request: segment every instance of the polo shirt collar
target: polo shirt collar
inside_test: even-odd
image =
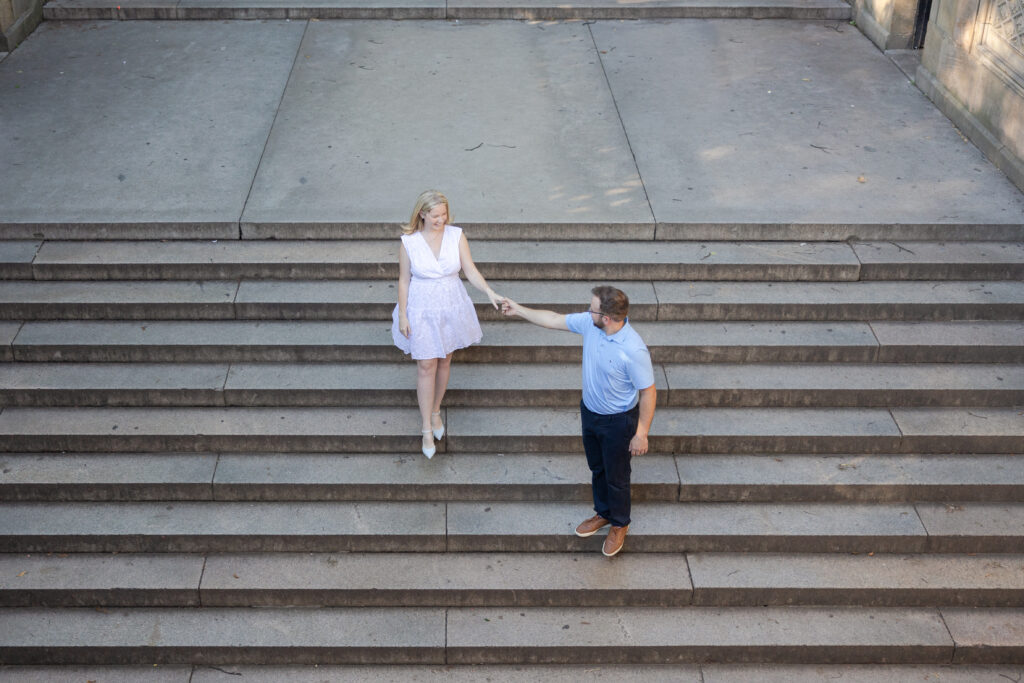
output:
[[[628,316],[624,322],[623,326],[615,333],[611,335],[608,334],[603,330],[600,331],[604,334],[605,339],[611,341],[618,343],[622,343],[624,337],[623,333],[629,325],[629,321]]]

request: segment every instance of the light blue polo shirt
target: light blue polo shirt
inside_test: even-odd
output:
[[[564,316],[568,330],[583,335],[582,387],[584,404],[591,412],[607,415],[628,411],[638,404],[638,392],[655,384],[653,369],[649,351],[642,339],[630,325],[628,319],[619,331],[610,336],[594,325],[592,315],[586,312]]]

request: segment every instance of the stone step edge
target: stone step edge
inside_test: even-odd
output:
[[[589,475],[578,454],[542,456],[437,455],[434,464],[443,471],[434,479],[411,475],[388,481],[390,475],[365,475],[368,469],[379,473],[381,467],[416,466],[419,454],[376,454],[348,456],[239,455],[225,459],[216,454],[82,454],[48,453],[6,455],[4,473],[13,472],[12,479],[0,475],[0,502],[286,502],[478,502],[482,501],[545,502],[588,501],[591,497]],[[634,502],[727,503],[812,503],[897,503],[961,501],[972,502],[1015,502],[1024,500],[1024,476],[1012,469],[1017,456],[984,455],[938,458],[941,464],[982,472],[1011,467],[1001,478],[983,475],[966,482],[948,476],[931,479],[904,475],[897,480],[890,480],[905,462],[935,463],[935,459],[878,454],[865,460],[856,456],[757,456],[756,466],[771,469],[773,460],[818,469],[816,476],[798,480],[773,478],[760,469],[749,476],[698,476],[702,466],[730,464],[738,458],[737,468],[751,467],[750,457],[728,455],[698,457],[649,454],[635,464],[632,493]],[[300,474],[276,481],[224,473],[244,460],[270,461],[278,466],[287,466],[294,457]],[[505,464],[541,469],[530,477],[480,476],[480,471]],[[327,471],[333,465],[357,473],[339,476],[339,470]],[[855,476],[865,468],[876,468],[865,479]],[[94,472],[85,481],[80,468]],[[847,472],[845,480],[836,478],[835,472]],[[132,461],[131,471],[121,466]],[[103,467],[118,474],[103,474]]]
[[[513,666],[473,664],[419,665],[318,665],[277,665],[272,671],[281,681],[310,681],[315,680],[346,681],[393,680],[443,683],[484,680],[523,683],[546,680],[587,680],[595,674],[594,666],[585,664],[517,664]],[[900,681],[941,679],[948,676],[951,681],[995,683],[1014,680],[1020,671],[1018,667],[942,663],[938,664],[806,664],[772,665],[771,672],[783,674],[788,681],[855,680],[859,683],[890,683]],[[766,673],[764,664],[721,664],[704,664],[602,665],[601,671],[609,680],[682,681],[689,683],[732,683],[762,680]],[[122,665],[81,666],[69,665],[7,665],[3,670],[9,683],[37,683],[41,681],[119,680],[145,680],[153,675],[153,665]],[[225,664],[220,672],[204,665],[172,665],[159,667],[165,676],[176,683],[222,683],[240,675],[256,679],[268,673],[265,667]]]
[[[0,508],[9,519],[0,537],[0,553],[198,553],[327,552],[404,553],[442,552],[535,553],[600,552],[605,534],[580,539],[571,530],[591,512],[585,502],[538,503],[534,501],[412,502],[190,502],[168,505],[162,502],[122,503],[3,503]],[[1019,554],[1024,542],[1024,529],[1010,528],[1024,513],[1021,503],[949,503],[639,503],[632,508],[633,518],[625,551],[632,555],[675,553],[738,553]],[[332,528],[296,521],[297,511],[335,520]],[[500,515],[523,515],[534,521],[511,524],[497,521]],[[120,520],[117,528],[110,532],[100,518]],[[715,519],[727,519],[727,529],[711,529]],[[153,518],[170,517],[155,528]],[[71,515],[82,524],[72,530]],[[214,515],[215,522],[196,521]]]
[[[43,18],[52,20],[311,20],[567,20],[705,19],[732,18],[806,20],[849,20],[853,14],[851,8],[843,2],[758,2],[749,0],[733,3],[721,1],[715,4],[680,1],[670,4],[652,3],[648,5],[554,5],[542,2],[498,7],[485,5],[434,7],[397,4],[390,6],[369,7],[341,1],[329,7],[321,3],[305,7],[226,1],[219,5],[191,5],[187,0],[162,4],[147,4],[137,7],[112,4],[105,6],[77,6],[73,3],[49,4],[43,6]]]
[[[1024,223],[990,224],[955,224],[683,223],[608,224],[604,223],[539,223],[459,222],[462,227],[476,240],[577,240],[600,241],[624,240],[653,241],[866,241],[872,240],[957,241],[1024,241]],[[395,239],[400,232],[398,220],[391,222],[333,223],[141,222],[99,223],[72,222],[62,223],[26,223],[0,222],[0,240],[114,240],[137,239],[151,240],[172,239],[200,240],[273,239]]]
[[[506,585],[499,574],[482,580],[476,574],[480,563],[514,563],[520,573],[525,562],[550,568],[564,561],[570,571],[587,572],[602,560],[594,555],[498,553],[470,554],[459,560],[461,553],[422,553],[401,555],[312,553],[295,556],[287,553],[127,554],[59,554],[0,554],[0,566],[24,580],[0,586],[0,607],[315,607],[687,607],[832,606],[871,607],[1018,607],[1024,597],[1024,585],[1005,575],[998,580],[963,578],[933,588],[913,572],[923,562],[931,569],[951,562],[979,574],[996,569],[1012,575],[1012,566],[1024,565],[1024,555],[978,554],[966,558],[960,555],[868,555],[766,554],[758,560],[779,569],[794,569],[811,574],[768,584],[757,573],[744,581],[731,580],[735,571],[751,570],[749,566],[731,559],[743,554],[687,553],[650,558],[655,567],[676,572],[675,577],[651,582],[651,575],[630,576],[601,585],[578,584],[568,589],[564,581],[548,584],[541,578],[527,587]],[[309,572],[309,565],[322,563],[330,567],[363,567],[396,562],[454,568],[441,582],[403,577],[395,584],[385,575],[353,585],[337,574],[284,582],[280,574],[289,567]],[[855,571],[864,562],[896,566],[907,561],[909,575],[893,580],[878,576],[869,581],[820,580],[815,570]],[[638,570],[647,559],[625,556],[617,561]],[[451,565],[468,561],[477,563],[466,572]],[[735,569],[723,578],[722,569]],[[142,572],[157,571],[156,578]]]
[[[232,382],[232,373],[241,365],[251,371],[256,364],[211,363],[203,364],[167,363],[110,364],[44,363],[30,365],[0,361],[0,407],[262,407],[285,406],[415,406],[415,387],[372,388],[351,380],[346,386],[290,386],[265,376],[264,381]],[[674,389],[672,377],[696,364],[655,363],[659,389],[658,405],[684,407],[862,407],[1005,406],[1024,405],[1024,384],[982,382],[918,387],[908,384],[861,381],[858,386],[839,387],[835,382],[820,382],[818,386],[775,386],[706,381],[701,386],[685,385]],[[527,406],[573,407],[579,404],[579,390],[577,386],[537,384],[530,379],[525,387],[491,388],[451,385],[445,398],[448,407]],[[119,373],[119,381],[76,381],[76,372],[98,369],[152,374],[145,383]],[[25,378],[15,378],[16,386],[5,384],[4,374],[24,370],[53,373],[43,386],[30,386]],[[969,365],[980,373],[986,369],[1018,376],[1024,369],[1020,364]],[[865,367],[831,363],[813,366],[816,373],[845,372],[854,375]],[[185,377],[199,368],[209,372],[201,381],[197,378],[167,386],[166,381],[176,372]],[[375,371],[405,375],[409,369],[406,363],[375,364]],[[466,372],[486,371],[506,364],[473,364]],[[323,368],[336,373],[360,367],[341,363]],[[939,372],[953,364],[924,364],[928,370]],[[806,364],[775,364],[780,369],[806,368]],[[886,371],[895,371],[923,364],[897,364]],[[547,368],[552,364],[528,364],[528,369]],[[756,365],[749,373],[760,372]],[[879,366],[863,364],[873,370]]]
[[[824,663],[1019,663],[1024,647],[1020,637],[1023,610],[1001,609],[780,607],[745,608],[685,608],[509,609],[493,608],[263,609],[232,608],[118,609],[104,613],[93,609],[8,609],[0,612],[11,633],[0,642],[0,657],[9,664],[119,663],[128,664],[460,664],[631,664],[731,662],[789,664]],[[37,632],[41,642],[29,640]]]

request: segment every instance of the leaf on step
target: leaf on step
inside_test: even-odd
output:
[[[18,578],[22,577],[27,574],[27,570],[23,571],[18,574],[17,575]]]

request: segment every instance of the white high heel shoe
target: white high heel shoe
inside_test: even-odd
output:
[[[436,448],[433,444],[433,440],[431,440],[431,447],[422,446],[422,452],[429,460],[433,457],[436,452]],[[431,435],[433,432],[430,430],[423,430],[422,433],[424,435]]]
[[[432,434],[436,440],[440,440],[444,435],[445,431],[445,427],[442,421],[442,424],[440,428],[432,428]],[[441,412],[437,412],[435,413],[431,413],[431,419],[435,414],[440,418]]]

